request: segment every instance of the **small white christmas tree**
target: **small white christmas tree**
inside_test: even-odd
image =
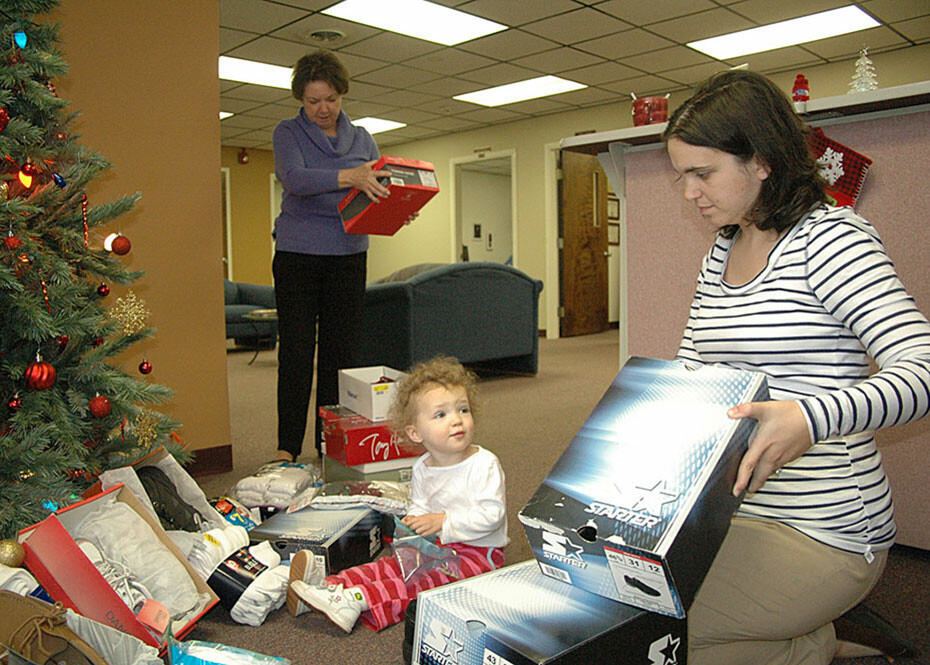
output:
[[[859,57],[855,64],[855,71],[849,84],[848,94],[873,90],[879,88],[872,60],[868,57],[867,48],[863,47],[859,53]]]

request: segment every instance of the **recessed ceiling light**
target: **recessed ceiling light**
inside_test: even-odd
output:
[[[219,79],[228,80],[286,89],[291,89],[292,68],[274,65],[226,56],[219,56]]]
[[[352,120],[353,124],[364,127],[370,134],[375,134],[400,128],[406,126],[406,124],[372,117],[365,117],[358,120]]]
[[[444,6],[422,0],[344,0],[327,9],[321,10],[321,13],[428,41],[450,46],[507,29],[507,26]]]
[[[230,117],[235,114],[230,112],[220,111],[219,112],[219,119],[222,120],[226,118]]]
[[[718,59],[725,59],[767,51],[858,31],[880,25],[877,21],[856,6],[851,5],[845,7],[706,39],[688,43],[687,46]]]
[[[586,88],[587,85],[553,76],[544,76],[535,78],[468,93],[452,97],[457,100],[474,103],[490,107],[513,103],[541,97],[549,96],[580,89]]]

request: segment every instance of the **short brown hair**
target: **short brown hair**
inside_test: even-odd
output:
[[[756,156],[770,168],[769,176],[763,181],[759,196],[749,212],[748,220],[761,230],[773,229],[780,231],[795,224],[816,204],[826,202],[825,187],[808,140],[809,130],[794,111],[786,95],[766,76],[747,70],[727,70],[714,75],[698,85],[693,95],[674,111],[663,134],[663,139],[676,138],[690,145],[713,148],[732,154],[745,163]],[[722,230],[724,236],[732,238],[738,227],[731,225]]]
[[[349,87],[349,75],[347,70],[341,62],[333,53],[323,50],[319,50],[300,58],[293,69],[291,89],[295,99],[302,101],[307,84],[313,81],[325,81],[340,95],[347,94]]]
[[[427,390],[438,385],[450,390],[454,388],[464,387],[473,418],[476,410],[477,387],[478,379],[474,372],[467,369],[455,358],[446,356],[438,356],[414,366],[399,383],[388,416],[395,433],[406,438],[405,427],[415,423],[417,412],[417,398]]]

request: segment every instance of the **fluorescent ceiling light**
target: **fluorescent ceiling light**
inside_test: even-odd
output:
[[[365,117],[358,120],[352,120],[353,124],[364,127],[370,134],[375,134],[400,128],[406,126],[406,124],[378,118],[370,117]]]
[[[219,119],[222,120],[226,118],[230,117],[235,114],[230,112],[220,111],[219,112]]]
[[[790,46],[827,38],[878,26],[878,22],[856,6],[852,5],[840,8],[703,40],[687,43],[689,47],[721,60]]]
[[[507,26],[424,0],[345,0],[327,9],[321,10],[321,13],[428,41],[450,46],[507,29]]]
[[[228,80],[286,89],[291,89],[292,68],[224,56],[219,56],[219,79]]]
[[[457,100],[493,107],[562,93],[585,88],[587,85],[553,76],[543,76],[535,78],[459,95],[452,97]]]

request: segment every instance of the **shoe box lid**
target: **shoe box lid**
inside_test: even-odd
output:
[[[425,452],[424,448],[408,442],[391,431],[391,423],[387,421],[373,421],[345,406],[339,405],[319,407],[319,416],[323,422],[324,451],[326,455],[347,466],[353,466],[404,458],[418,457]]]

